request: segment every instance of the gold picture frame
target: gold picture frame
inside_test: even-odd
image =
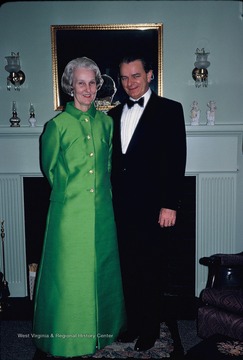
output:
[[[119,103],[122,96],[122,92],[117,75],[118,71],[118,61],[124,53],[137,48],[144,51],[146,55],[149,54],[153,63],[154,79],[151,83],[151,87],[158,95],[162,96],[163,92],[163,45],[162,41],[163,29],[162,23],[147,23],[143,24],[122,24],[66,25],[51,25],[51,39],[54,101],[54,111],[63,111],[66,102],[72,100],[69,96],[63,92],[60,85],[61,77],[65,67],[70,60],[78,57],[87,56],[96,62],[100,69],[102,74],[106,74],[114,80],[117,89],[114,100],[114,104]]]

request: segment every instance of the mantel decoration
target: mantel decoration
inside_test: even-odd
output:
[[[190,125],[194,126],[195,125],[200,125],[200,117],[201,111],[199,107],[198,102],[194,100],[192,104],[191,103],[190,119],[191,117],[190,124]],[[215,124],[215,120],[216,110],[217,109],[215,101],[210,100],[207,104],[208,109],[206,111],[206,125],[213,125]],[[201,125],[205,125],[205,121],[204,123]]]
[[[191,125],[199,125],[200,113],[200,111],[199,106],[197,101],[193,101],[192,105],[191,106],[191,116],[190,114],[191,120]]]
[[[25,75],[24,73],[21,69],[20,62],[19,53],[17,53],[11,52],[11,56],[6,56],[5,58],[7,61],[7,65],[5,66],[5,70],[10,73],[9,74],[7,78],[7,90],[11,91],[11,84],[15,85],[14,86],[14,89],[19,91],[20,90],[20,86],[24,83],[25,79]]]
[[[16,101],[13,101],[12,106],[12,116],[9,121],[10,121],[10,127],[20,127],[20,121],[21,121],[19,117],[18,116],[17,112]]]
[[[30,115],[29,120],[28,120],[30,124],[30,127],[36,127],[36,121],[37,121],[35,117],[35,111],[34,107],[32,103],[30,103],[30,110],[29,108]]]
[[[158,23],[147,24],[120,24],[108,25],[104,24],[98,25],[51,25],[51,38],[52,56],[53,78],[54,102],[54,110],[62,111],[67,101],[71,101],[71,98],[62,91],[60,84],[62,74],[67,63],[71,60],[78,57],[86,56],[94,60],[98,65],[103,76],[108,75],[107,80],[114,82],[114,94],[108,102],[100,101],[96,103],[98,109],[106,111],[115,106],[123,99],[125,95],[118,82],[118,63],[122,55],[130,50],[145,48],[147,53],[150,55],[154,70],[154,79],[151,84],[152,89],[161,96],[162,93],[162,24]],[[82,46],[77,46],[77,44],[82,44]]]
[[[210,61],[209,63],[208,58],[209,52],[205,52],[204,48],[201,49],[201,50],[197,48],[195,53],[196,57],[196,61],[194,64],[195,67],[192,72],[192,76],[195,81],[195,86],[198,88],[202,86],[203,87],[207,87],[208,85],[208,71],[207,69],[210,65]]]
[[[206,113],[207,117],[207,125],[214,125],[215,123],[215,119],[216,109],[217,109],[215,101],[211,101],[211,99],[207,104],[208,108],[209,108]]]

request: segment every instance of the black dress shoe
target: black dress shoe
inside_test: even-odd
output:
[[[148,350],[154,346],[157,338],[156,337],[148,336],[140,336],[137,341],[134,348],[135,351],[144,351]]]
[[[117,341],[119,342],[126,343],[133,342],[138,336],[137,334],[127,331],[126,331],[122,333],[118,336]]]

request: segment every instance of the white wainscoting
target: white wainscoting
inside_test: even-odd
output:
[[[237,191],[238,159],[242,152],[242,143],[243,125],[215,125],[213,126],[187,126],[187,146],[188,150],[186,171],[186,175],[196,176],[196,246],[195,293],[197,297],[205,286],[207,275],[207,269],[199,264],[199,258],[220,252],[234,253],[235,249],[235,220]],[[26,262],[25,235],[25,225],[23,199],[23,178],[27,176],[42,176],[39,165],[39,138],[43,128],[39,127],[33,128],[27,127],[13,128],[0,126],[0,220],[4,220],[5,232],[5,249],[6,277],[12,297],[23,297],[28,295],[28,270]],[[0,263],[2,269],[2,257]]]

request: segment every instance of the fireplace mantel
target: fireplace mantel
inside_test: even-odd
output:
[[[188,126],[186,130],[187,132],[187,145],[188,149],[187,162],[187,172],[199,173],[206,172],[238,171],[238,164],[239,156],[242,152],[242,143],[243,125],[215,125],[213,126]]]
[[[236,215],[237,179],[239,171],[239,158],[242,153],[242,147],[243,125],[238,125],[186,126],[187,140],[187,156],[186,175],[196,176],[196,252],[195,260],[196,264],[195,293],[197,297],[206,284],[207,270],[199,264],[200,257],[210,255],[217,252],[235,252]],[[9,284],[11,296],[16,297],[27,296],[28,292],[25,240],[25,225],[23,199],[23,178],[27,176],[42,176],[39,164],[39,139],[43,130],[43,126],[34,127],[24,126],[17,128],[12,128],[8,126],[0,126],[0,220],[4,220],[6,237],[5,248],[6,278]]]
[[[212,126],[186,126],[188,155],[187,153],[187,164],[186,173],[198,173],[210,171],[216,172],[219,171],[237,171],[238,167],[238,157],[242,149],[242,141],[243,125],[216,125]],[[43,126],[35,127],[31,127],[25,126],[17,128],[5,127],[0,127],[0,152],[7,155],[0,158],[0,173],[40,173],[39,164],[39,138],[43,130]]]

